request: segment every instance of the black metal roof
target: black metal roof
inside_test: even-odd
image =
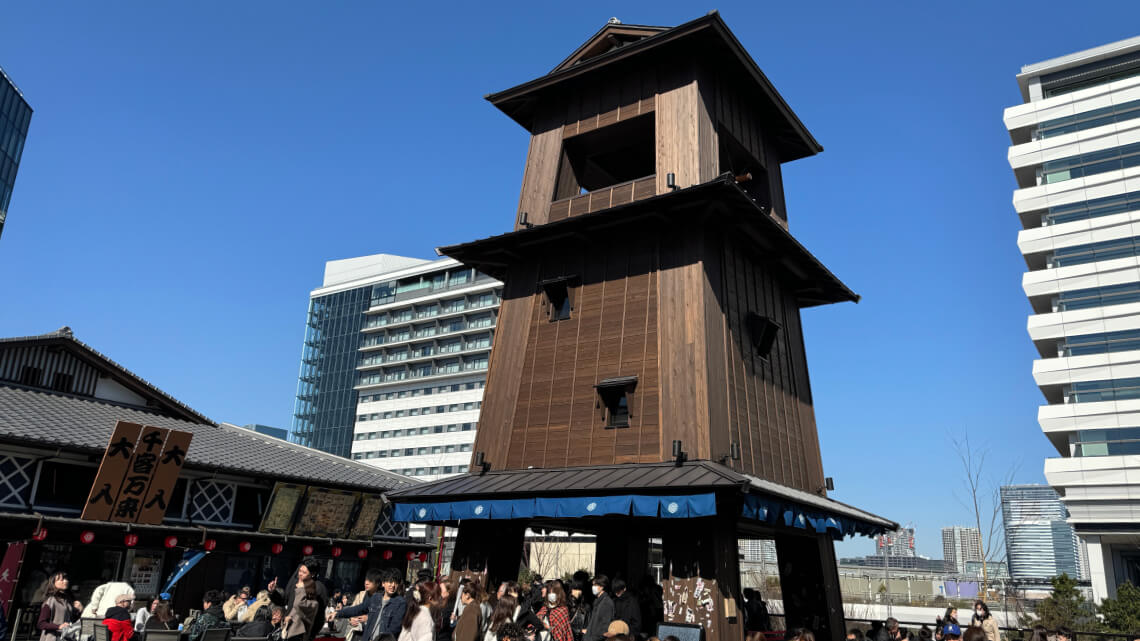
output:
[[[16,385],[0,384],[0,442],[98,455],[105,449],[116,424],[120,420],[191,432],[193,437],[186,459],[186,467],[213,470],[223,470],[235,474],[314,484],[332,484],[377,492],[414,485],[416,481],[407,477],[228,424],[213,425],[190,422],[124,405]]]
[[[563,88],[577,79],[596,70],[651,52],[660,52],[666,48],[676,48],[685,56],[715,57],[716,67],[740,75],[740,86],[751,86],[762,98],[759,108],[769,113],[766,123],[778,146],[782,163],[819,153],[824,150],[775,88],[716,11],[672,28],[665,28],[652,35],[566,67],[561,65],[548,74],[508,89],[487,95],[486,99],[524,127],[533,132],[534,107],[541,93]],[[607,29],[591,37],[587,44]]]
[[[491,471],[483,474],[475,472],[421,484],[387,493],[388,499],[394,503],[411,503],[505,498],[637,493],[657,494],[696,493],[704,491],[735,491],[771,497],[838,514],[845,517],[887,529],[897,529],[897,524],[887,519],[835,500],[741,473],[713,461],[697,460],[678,465],[672,462],[640,463],[554,468]]]
[[[789,286],[803,307],[847,301],[858,302],[860,297],[852,291],[783,227],[754,202],[729,173],[704,183],[594,212],[461,244],[437,248],[437,254],[449,256],[500,280],[506,280],[510,265],[517,264],[519,256],[541,251],[543,245],[604,227],[609,234],[623,225],[644,225],[648,219],[659,225],[697,214],[721,221],[747,238],[765,259],[786,274]]]

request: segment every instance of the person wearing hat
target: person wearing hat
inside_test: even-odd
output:
[[[630,633],[630,629],[628,625],[625,621],[619,619],[611,622],[603,636],[608,639],[619,636],[627,637]]]
[[[944,625],[942,629],[942,638],[944,641],[949,640],[958,640],[961,636],[961,630],[958,624],[950,622]]]

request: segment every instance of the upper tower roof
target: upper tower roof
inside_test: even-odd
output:
[[[485,96],[489,101],[533,134],[537,132],[535,107],[545,100],[580,86],[596,83],[598,75],[646,65],[668,53],[680,53],[704,67],[735,75],[740,88],[756,95],[755,106],[763,112],[761,119],[772,127],[772,140],[777,145],[781,163],[820,153],[823,149],[791,109],[726,25],[718,12],[714,11],[705,16],[672,28],[622,24],[611,21],[547,74],[509,89]]]

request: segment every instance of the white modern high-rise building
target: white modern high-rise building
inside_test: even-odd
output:
[[[980,531],[976,528],[954,526],[941,529],[946,570],[966,574],[966,561],[983,561],[983,554]]]
[[[1007,561],[1010,576],[1015,579],[1047,579],[1064,573],[1074,578],[1084,579],[1081,566],[1080,546],[1072,526],[1066,522],[1067,512],[1053,488],[1045,485],[1001,486],[1000,493]]]
[[[1116,585],[1126,580],[1140,585],[1140,41],[1138,37],[1022,67],[1018,77],[1023,103],[1005,110],[1004,120],[1012,141],[1008,156],[1018,183],[1012,201],[1023,227],[1017,242],[1028,266],[1022,285],[1033,309],[1027,327],[1040,356],[1031,369],[1047,403],[1038,410],[1039,425],[1061,456],[1045,460],[1045,476],[1069,512],[1068,521],[1086,545],[1095,600],[1115,595]]]
[[[350,457],[395,472],[425,480],[432,480],[468,471],[479,416],[501,291],[501,283],[447,258],[375,275],[371,280],[371,297],[361,332],[355,384],[357,400]]]

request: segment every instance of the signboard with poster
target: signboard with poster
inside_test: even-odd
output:
[[[717,621],[716,612],[718,601],[720,601],[716,579],[698,577],[687,578],[667,577],[663,582],[664,622],[671,623],[697,625],[711,632],[715,621]]]
[[[356,519],[348,535],[349,539],[372,540],[384,505],[384,498],[378,494],[364,494],[361,496],[360,507]]]
[[[168,502],[186,456],[192,437],[192,433],[122,421],[117,422],[81,515],[81,519],[125,523],[160,524],[167,510]]]
[[[277,482],[269,501],[269,506],[264,515],[259,528],[259,532],[274,534],[289,534],[298,506],[305,494],[307,488],[303,485],[289,483]]]
[[[349,520],[360,497],[360,493],[322,488],[309,487],[304,504],[296,520],[292,534],[299,536],[310,536],[334,538],[344,538],[348,530]]]
[[[127,553],[131,557],[128,564],[126,581],[133,586],[137,595],[150,597],[159,593],[162,575],[162,568],[164,555],[160,553],[150,553],[131,550]]]

